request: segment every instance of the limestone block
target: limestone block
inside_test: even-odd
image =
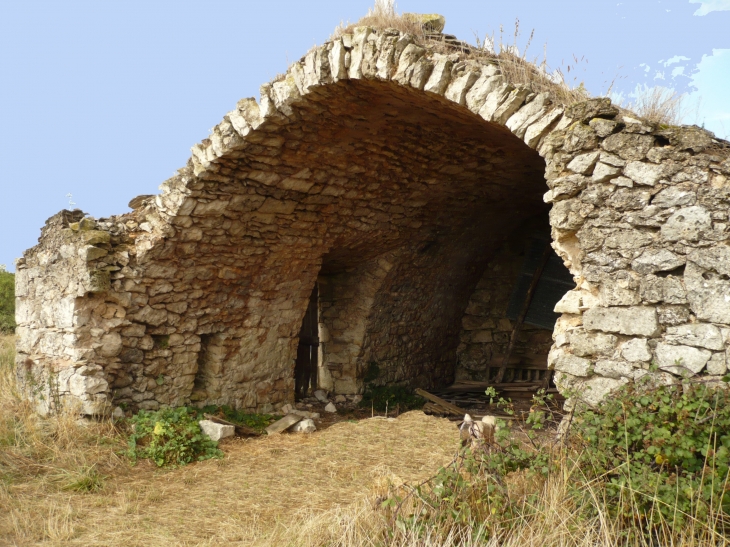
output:
[[[666,249],[660,249],[650,248],[645,251],[636,259],[632,263],[632,268],[639,273],[644,274],[652,274],[661,271],[671,271],[687,263],[685,257],[680,256]]]
[[[614,120],[610,120],[602,118],[594,118],[588,123],[596,132],[599,137],[604,138],[612,134],[616,129],[619,124]]]
[[[668,326],[674,326],[688,322],[690,316],[690,312],[687,306],[677,305],[661,305],[657,307],[657,313],[660,324]]]
[[[664,176],[664,169],[663,165],[659,165],[641,162],[642,161],[629,161],[623,171],[625,176],[629,177],[637,184],[651,186],[655,186],[658,181]]]
[[[131,316],[136,321],[140,323],[144,323],[149,325],[158,326],[165,322],[167,318],[168,311],[155,309],[149,306],[144,306],[143,308]]]
[[[727,367],[726,362],[727,362],[725,353],[714,353],[708,362],[706,368],[707,374],[712,375],[716,375],[720,376],[725,375],[727,371]]]
[[[530,93],[530,89],[520,88],[512,90],[502,103],[496,110],[489,121],[493,121],[500,124],[505,124],[512,115],[518,111],[523,104]]]
[[[480,73],[476,71],[468,71],[453,79],[450,83],[444,94],[445,98],[461,105],[465,104],[467,93],[480,76]]]
[[[291,429],[292,432],[301,433],[312,433],[316,431],[316,425],[312,419],[303,419],[294,425]]]
[[[624,308],[617,308],[595,307],[586,311],[583,316],[584,325],[587,330],[597,330],[628,335],[655,336],[660,332],[660,328],[655,307],[633,306]]]
[[[588,359],[569,354],[565,354],[557,358],[554,365],[554,369],[559,372],[563,372],[578,377],[586,377],[590,375],[591,371],[592,362]]]
[[[501,75],[499,75],[497,68],[492,65],[486,65],[482,67],[481,75],[468,92],[465,98],[465,104],[470,111],[477,113],[484,103],[486,97],[501,85],[504,81]]]
[[[669,186],[655,195],[652,201],[652,205],[664,208],[687,206],[693,206],[696,202],[697,196],[695,192],[678,186]]]
[[[596,407],[612,392],[627,384],[630,380],[627,378],[616,379],[599,376],[594,376],[586,380],[579,380],[570,387],[576,390],[580,399],[592,407]]]
[[[598,360],[594,368],[594,372],[604,377],[616,379],[627,378],[633,378],[636,369],[630,364],[624,361],[616,360]]]
[[[719,328],[711,324],[699,323],[690,324],[667,328],[667,332],[664,338],[669,342],[714,350],[721,350],[725,349],[723,337]]]
[[[335,82],[348,78],[347,68],[345,65],[345,56],[347,52],[343,43],[342,39],[334,40],[332,47],[329,52],[329,61],[332,77]]]
[[[579,155],[568,163],[567,168],[575,173],[582,175],[589,175],[592,173],[600,154],[600,150]]]
[[[596,183],[600,183],[610,181],[610,180],[619,176],[622,170],[618,167],[615,167],[602,162],[598,162],[595,167],[592,174],[592,181]]]
[[[586,357],[596,355],[608,355],[612,353],[616,345],[617,341],[616,336],[610,334],[581,332],[577,331],[569,334],[569,342],[574,354],[582,357]]]
[[[682,240],[691,241],[697,241],[705,236],[706,233],[712,230],[711,216],[705,208],[700,206],[692,206],[678,209],[665,223],[661,229],[661,235],[664,240],[669,241],[678,241]]]
[[[108,250],[104,249],[90,245],[86,245],[88,246],[81,247],[78,252],[80,257],[87,262],[89,262],[105,256],[108,254]]]
[[[616,306],[635,306],[641,302],[641,298],[636,290],[623,287],[611,281],[606,281],[601,285],[599,294],[601,305],[605,307]]]
[[[652,353],[649,347],[647,340],[642,338],[635,338],[625,342],[621,347],[621,354],[624,359],[631,362],[646,362],[650,361],[652,357]]]
[[[114,332],[112,333],[108,333],[102,336],[101,341],[101,346],[100,351],[102,356],[107,357],[114,357],[118,355],[122,348],[122,339],[119,333]]]
[[[537,121],[528,127],[525,132],[523,141],[531,148],[536,149],[539,145],[540,141],[548,132],[553,125],[558,123],[563,114],[563,110],[561,106],[548,112]]]
[[[586,309],[593,307],[598,304],[598,299],[588,291],[576,290],[572,290],[567,292],[555,306],[553,310],[557,313],[576,314],[580,314]]]
[[[550,224],[555,228],[568,231],[574,231],[581,227],[584,223],[584,219],[580,213],[583,203],[576,199],[568,199],[555,203],[552,207],[549,214]]]
[[[332,413],[336,413],[337,411],[337,409],[333,402],[329,402],[325,407],[325,412]]]
[[[68,384],[69,392],[73,395],[79,397],[86,395],[91,395],[106,391],[108,387],[107,381],[100,377],[85,375],[85,367],[81,367],[74,372],[74,374],[69,377]]]
[[[425,57],[421,57],[414,65],[412,75],[410,81],[410,86],[416,89],[422,90],[429,79],[434,68],[434,63]]]
[[[518,137],[523,139],[528,128],[544,116],[551,102],[549,93],[545,92],[539,94],[530,102],[521,108],[516,112],[507,120],[505,125]]]
[[[608,152],[614,153],[624,160],[642,160],[646,154],[654,145],[654,137],[650,135],[631,134],[622,132],[611,135],[604,140],[601,144],[602,148]]]
[[[585,176],[577,174],[573,174],[552,180],[548,184],[551,189],[543,198],[545,202],[552,202],[573,197],[585,188],[590,180]]]
[[[477,114],[487,121],[493,121],[494,117],[494,114],[507,98],[514,88],[511,84],[505,83],[501,83],[500,85],[487,95],[482,105]]]
[[[354,28],[352,40],[352,50],[350,54],[349,78],[354,79],[359,79],[363,77],[363,60],[365,52],[365,48],[369,37],[372,33],[374,29],[364,26]]]
[[[655,352],[656,360],[659,367],[664,370],[680,376],[687,374],[697,374],[704,368],[712,355],[711,351],[683,345],[672,345],[662,342],[657,345]]]
[[[721,272],[716,273],[712,270],[707,270],[694,263],[690,255],[685,272],[684,279],[687,292],[687,297],[691,309],[700,320],[721,324],[730,325],[730,281],[723,279],[723,275],[728,275]],[[718,268],[722,267],[718,264]]]
[[[385,80],[389,79],[396,62],[398,58],[395,58],[396,46],[399,40],[399,33],[390,34],[386,31],[382,31],[378,39],[377,47],[380,52],[376,62],[376,76],[381,79]]]
[[[232,425],[226,425],[217,423],[210,420],[202,420],[198,422],[203,433],[209,437],[213,441],[219,441],[224,438],[234,436],[235,434],[235,427]]]
[[[416,63],[422,58],[426,50],[421,47],[411,43],[407,45],[401,54],[398,63],[397,69],[393,80],[403,85],[407,84],[410,82],[414,72]]]
[[[424,91],[434,93],[440,95],[444,94],[451,78],[451,71],[454,63],[449,59],[445,57],[436,60],[436,62],[428,80],[423,88]]]

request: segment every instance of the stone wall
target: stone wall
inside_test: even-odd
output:
[[[162,186],[160,195],[136,200],[134,212],[108,219],[73,221],[75,213],[64,212],[50,220],[38,243],[18,264],[18,359],[29,397],[37,401],[82,402],[87,413],[120,404],[147,409],[193,402],[223,404],[265,411],[292,400],[294,361],[300,324],[317,277],[328,276],[333,289],[321,328],[330,331],[321,359],[334,390],[359,391],[363,371],[371,360],[382,364],[380,381],[431,385],[453,379],[463,313],[488,261],[512,229],[550,203],[553,244],[575,276],[578,288],[563,299],[550,358],[560,389],[577,388],[591,404],[613,387],[650,373],[657,381],[671,381],[685,372],[716,377],[724,368],[725,332],[730,323],[730,250],[727,246],[729,146],[697,128],[658,127],[620,111],[603,98],[564,107],[548,93],[509,84],[491,59],[469,57],[459,48],[444,54],[444,45],[392,31],[361,27],[310,51],[284,75],[261,87],[261,100],[245,99],[195,148],[188,164]],[[76,381],[49,389],[59,368]],[[47,309],[65,310],[59,320],[40,320]],[[663,373],[646,371],[654,359]]]

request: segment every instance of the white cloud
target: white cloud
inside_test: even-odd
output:
[[[671,58],[664,62],[664,66],[670,66],[670,65],[679,63],[683,61],[688,61],[691,59],[689,58],[684,56],[676,55],[675,56]]]
[[[730,0],[690,0],[690,3],[697,3],[701,4],[700,8],[692,15],[699,16],[703,16],[708,14],[714,11],[730,11]]]
[[[684,123],[695,124],[705,127],[721,138],[730,139],[730,104],[727,99],[730,92],[730,49],[714,49],[712,55],[704,55],[692,77],[692,86],[694,90],[686,98],[684,105],[685,109]]]

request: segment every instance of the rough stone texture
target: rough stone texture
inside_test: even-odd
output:
[[[201,420],[199,424],[203,433],[208,436],[211,440],[216,441],[235,435],[235,427],[232,425],[227,425],[221,424],[208,420]]]
[[[727,342],[679,328],[698,323],[730,329],[730,147],[699,128],[663,128],[623,115],[605,98],[565,106],[507,81],[494,64],[464,59],[457,47],[452,54],[435,53],[433,45],[393,31],[361,28],[314,49],[273,82],[262,86],[260,100],[242,99],[193,151],[188,164],[162,185],[160,195],[135,199],[133,212],[105,219],[83,218],[81,211],[63,211],[48,220],[37,246],[27,251],[16,267],[18,377],[23,391],[43,412],[71,403],[87,414],[109,412],[118,404],[147,409],[183,404],[228,404],[241,409],[270,411],[292,401],[298,330],[315,283],[322,287],[320,379],[332,393],[358,393],[371,363],[379,364],[378,382],[431,386],[453,380],[458,358],[476,353],[462,370],[477,370],[509,329],[498,313],[496,258],[512,231],[528,219],[543,216],[548,203],[553,244],[578,284],[556,307],[563,315],[556,325],[550,363],[567,369],[555,375],[558,387],[578,391],[589,405],[637,376],[624,365],[631,362],[658,384],[711,365],[717,372]],[[629,342],[644,339],[668,373],[648,373],[644,351]],[[593,344],[583,334],[614,336]]]

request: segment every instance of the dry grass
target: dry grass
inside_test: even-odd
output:
[[[684,115],[682,104],[683,100],[683,95],[676,93],[674,90],[658,86],[652,88],[646,87],[643,88],[635,94],[634,100],[620,105],[622,107],[637,114],[648,121],[658,124],[673,125],[679,125]]]
[[[116,453],[125,446],[123,439],[110,423],[79,425],[72,413],[45,419],[37,416],[16,396],[13,368],[13,337],[0,338],[0,545],[179,546],[252,545],[265,539],[277,525],[288,526],[300,511],[325,512],[353,503],[385,476],[396,482],[422,480],[452,459],[459,433],[452,423],[413,411],[395,419],[376,418],[355,423],[344,422],[312,435],[285,435],[248,440],[238,439],[223,444],[225,459],[208,461],[177,470],[161,471],[146,462],[134,467]]]
[[[537,60],[528,61],[527,54],[532,38],[532,34],[521,55],[517,54],[516,44],[519,36],[519,20],[516,20],[512,46],[504,43],[500,34],[499,44],[495,47],[494,38],[481,41],[477,36],[477,44],[466,47],[456,47],[448,44],[436,35],[426,34],[419,23],[395,11],[395,5],[390,2],[376,2],[375,6],[369,9],[367,15],[354,23],[341,23],[329,39],[335,39],[346,33],[351,33],[357,26],[368,26],[378,29],[391,28],[414,36],[419,44],[436,53],[450,54],[457,53],[461,60],[475,60],[480,62],[497,64],[507,80],[514,85],[527,87],[538,93],[549,91],[557,103],[568,104],[587,99],[588,95],[582,85],[572,88],[565,83],[562,71],[557,70],[551,75],[547,70],[547,65],[545,61],[538,65]],[[575,59],[576,64],[580,61]]]
[[[425,527],[403,519],[400,526],[393,524],[392,514],[373,501],[376,493],[382,498],[400,489],[382,486],[369,498],[362,498],[348,507],[339,507],[325,512],[302,515],[291,526],[280,525],[270,537],[260,543],[261,547],[318,547],[324,545],[342,547],[378,547],[386,544],[392,547],[474,547],[478,546],[501,547],[539,546],[544,547],[611,547],[621,545],[638,547],[729,547],[730,539],[694,519],[685,527],[660,527],[653,538],[628,531],[625,524],[610,515],[600,487],[588,487],[596,512],[590,518],[572,501],[570,483],[573,479],[570,461],[566,460],[564,474],[536,483],[523,474],[509,476],[510,504],[518,509],[516,517],[508,518],[499,510],[486,511],[475,503],[471,504],[472,518],[463,523],[454,522],[448,511],[430,507],[413,497],[410,504],[401,508],[401,515],[440,513],[442,520],[433,520]]]

